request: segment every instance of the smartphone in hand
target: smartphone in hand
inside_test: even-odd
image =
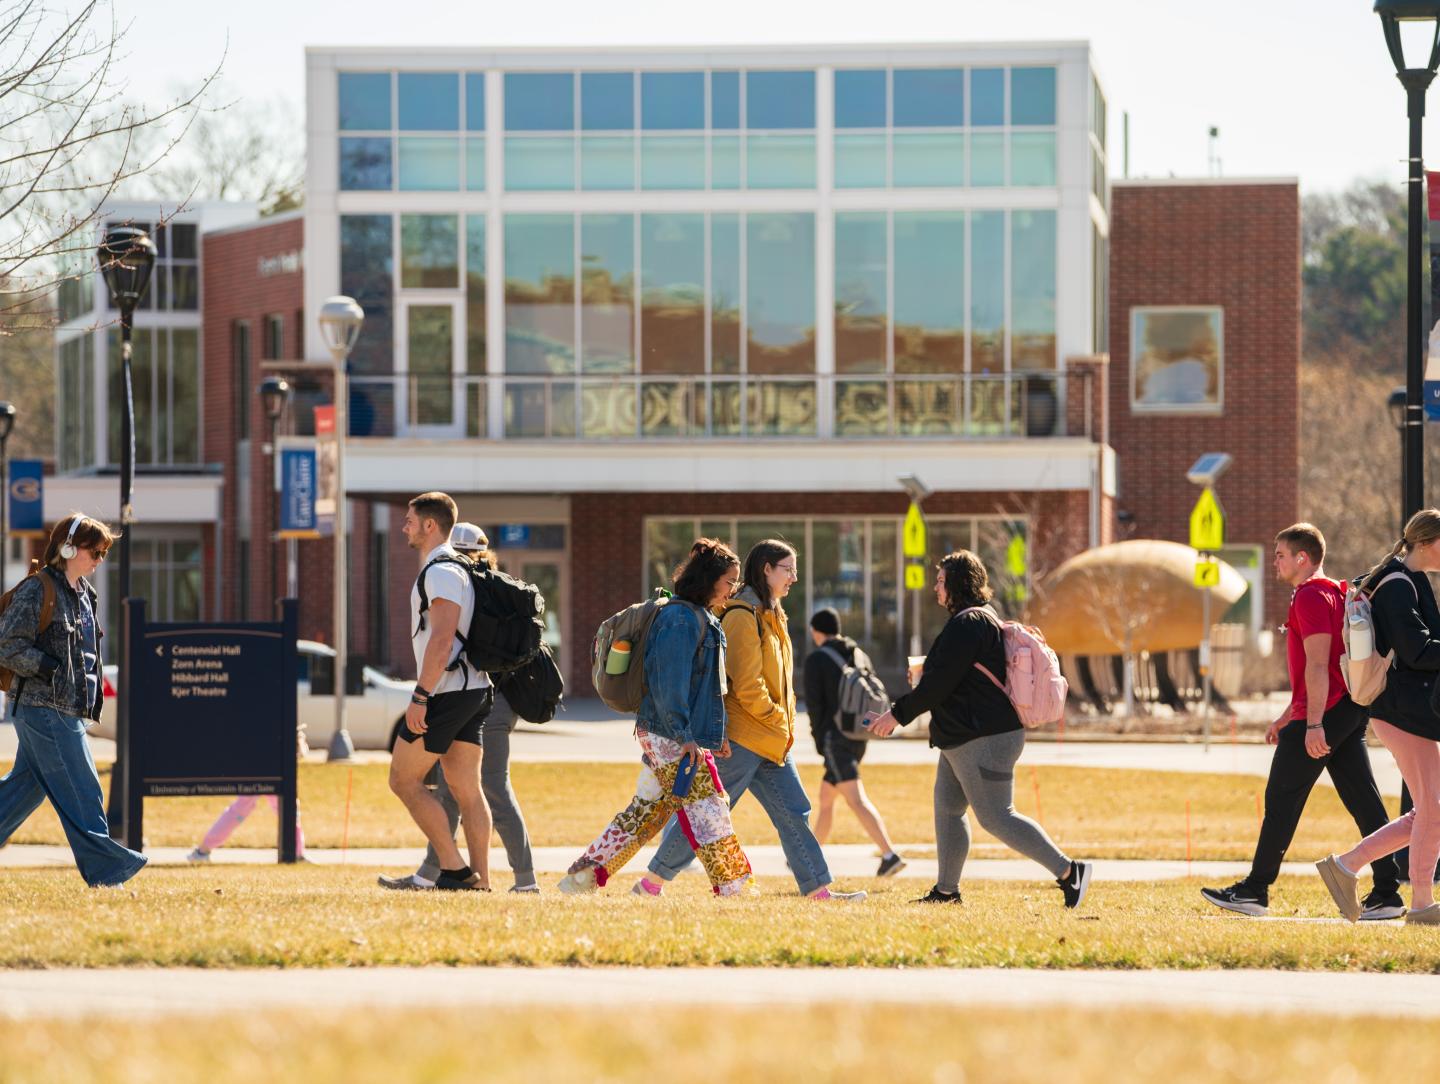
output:
[[[687,754],[680,761],[677,767],[677,772],[672,789],[672,794],[677,797],[682,798],[686,797],[690,791],[698,763],[698,757]]]

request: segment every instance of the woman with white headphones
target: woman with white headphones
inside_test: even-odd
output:
[[[87,580],[105,558],[116,535],[100,521],[78,513],[52,527],[41,568],[37,568],[6,597],[0,612],[0,668],[12,674],[10,688],[18,748],[13,770],[0,781],[0,844],[4,843],[47,797],[58,815],[82,876],[91,887],[122,885],[146,865],[146,857],[110,839],[100,782],[85,737],[85,728],[99,718],[103,697],[103,661],[96,592]]]

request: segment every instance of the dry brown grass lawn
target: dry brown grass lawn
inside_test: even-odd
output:
[[[556,893],[557,875],[543,876],[540,896],[388,892],[375,885],[376,870],[352,867],[210,866],[147,870],[122,890],[88,890],[72,869],[13,870],[0,877],[0,968],[73,966],[288,967],[407,965],[638,966],[936,966],[1056,968],[1263,968],[1440,973],[1440,931],[1390,923],[1353,926],[1340,922],[1318,878],[1283,879],[1272,897],[1273,914],[1328,921],[1253,921],[1220,913],[1199,899],[1197,882],[1098,883],[1080,913],[1064,910],[1059,891],[1048,881],[969,883],[962,906],[917,905],[918,884],[892,881],[846,882],[872,891],[862,904],[826,904],[799,898],[789,878],[763,878],[755,895],[717,901],[700,876],[682,878],[658,901],[627,893],[638,870],[625,871],[610,890],[577,898]]]
[[[1189,805],[1190,856],[1197,860],[1249,860],[1258,828],[1256,806],[1264,781],[1253,777],[1054,767],[1029,768],[1022,763],[1016,778],[1016,808],[1040,819],[1062,845],[1089,858],[1187,858],[1187,801]],[[534,844],[585,846],[632,794],[637,769],[624,764],[517,764],[512,776]],[[897,843],[933,844],[932,768],[923,766],[876,766],[866,769],[865,782]],[[348,841],[351,847],[419,846],[419,834],[387,787],[384,764],[354,766]],[[339,847],[344,829],[346,795],[352,768],[307,763],[300,768],[301,817],[309,846]],[[151,846],[193,846],[227,803],[226,799],[150,799],[146,806],[146,837]],[[1319,857],[1356,837],[1356,830],[1331,788],[1319,785],[1312,796],[1290,854]],[[775,844],[776,834],[756,802],[745,797],[736,808],[736,826],[742,842]],[[233,846],[275,846],[275,820],[263,803],[232,839]],[[64,835],[47,804],[13,838],[18,843],[62,843]],[[867,841],[843,803],[837,810],[834,843],[861,843]],[[977,855],[986,858],[1010,853],[982,831],[976,831]],[[799,770],[813,799],[818,792],[820,767],[807,765]]]
[[[713,1080],[965,1084],[1111,1084],[1118,1079],[1176,1084],[1268,1084],[1292,1079],[1328,1084],[1403,1075],[1424,1081],[1440,1070],[1440,1024],[1293,1016],[1118,1011],[885,1008],[869,1013],[854,1007],[691,1009],[667,1013],[599,1008],[587,1011],[538,1007],[506,1010],[353,1014],[267,1012],[214,1021],[186,1017],[137,1022],[108,1020],[0,1022],[0,1081],[4,1084],[85,1084],[118,1081],[205,1081],[209,1084],[423,1081],[427,1082],[654,1081],[659,1077]]]

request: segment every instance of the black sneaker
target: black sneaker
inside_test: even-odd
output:
[[[935,903],[958,904],[962,903],[962,898],[960,892],[948,893],[940,891],[937,886],[933,886],[925,896],[913,900],[914,903]]]
[[[1407,912],[1407,908],[1398,892],[1386,892],[1374,888],[1361,902],[1362,909],[1359,921],[1384,921],[1404,917]]]
[[[908,865],[898,853],[892,853],[890,856],[882,859],[877,870],[876,877],[886,877],[896,875]]]
[[[1242,880],[1226,888],[1221,889],[1201,888],[1201,895],[1207,901],[1220,908],[1252,917],[1265,917],[1268,912],[1268,891],[1264,888],[1257,888]]]
[[[467,878],[461,879],[446,874],[442,872],[438,877],[435,884],[435,889],[443,891],[472,891],[489,892],[490,888],[485,888],[480,885],[478,874],[472,874]]]
[[[1078,908],[1086,896],[1093,871],[1093,864],[1072,860],[1072,869],[1066,878],[1057,878],[1057,883],[1064,894],[1065,907],[1069,909]]]

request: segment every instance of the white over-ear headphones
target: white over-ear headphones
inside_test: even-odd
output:
[[[72,519],[65,542],[60,547],[58,553],[61,558],[68,561],[75,558],[79,552],[73,541],[76,531],[85,518],[84,514],[75,514]]]

